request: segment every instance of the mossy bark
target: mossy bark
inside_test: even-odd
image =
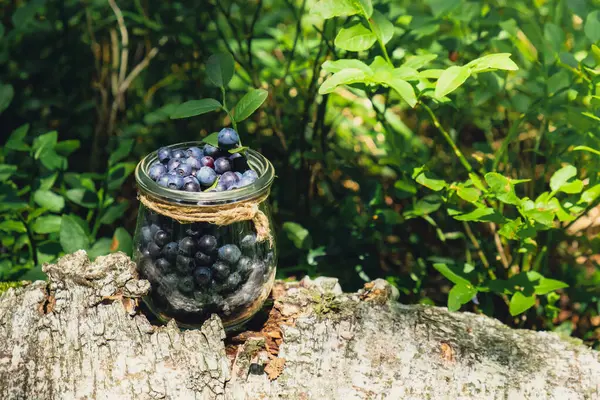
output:
[[[85,252],[76,252],[44,268],[50,280],[7,290],[0,298],[0,399],[241,399],[275,398],[298,399],[486,399],[600,399],[600,354],[550,333],[510,329],[493,319],[468,313],[451,313],[442,308],[398,305],[393,288],[382,281],[373,282],[357,293],[343,294],[334,279],[324,278],[293,283],[278,283],[274,290],[274,306],[261,332],[243,332],[227,341],[219,319],[213,316],[200,330],[180,330],[174,323],[154,327],[139,310],[138,301],[149,289],[148,282],[137,279],[134,265],[125,255],[115,254],[89,262]]]

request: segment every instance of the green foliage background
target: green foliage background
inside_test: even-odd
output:
[[[0,280],[8,282],[42,277],[41,264],[82,247],[93,257],[119,250],[131,253],[137,203],[132,173],[138,159],[162,145],[202,138],[232,122],[226,113],[204,114],[182,120],[170,118],[184,101],[223,97],[206,72],[211,54],[231,52],[236,68],[225,98],[231,107],[252,88],[267,90],[268,97],[260,109],[238,125],[244,144],[263,152],[275,165],[278,176],[272,194],[280,253],[279,276],[326,275],[339,277],[346,291],[358,288],[367,280],[384,277],[401,289],[401,302],[417,302],[485,313],[513,326],[551,330],[579,337],[596,347],[600,339],[600,242],[596,225],[600,192],[600,3],[596,0],[516,0],[506,1],[428,0],[423,2],[371,0],[133,1],[0,1]]]

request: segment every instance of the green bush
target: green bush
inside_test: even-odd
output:
[[[118,250],[130,252],[136,201],[132,172],[137,159],[163,144],[203,138],[236,120],[235,113],[204,115],[186,112],[186,103],[236,104],[245,94],[265,103],[239,126],[245,144],[262,152],[274,162],[278,175],[272,197],[279,232],[280,276],[337,275],[348,291],[368,280],[383,276],[399,288],[402,302],[420,302],[485,313],[511,325],[575,335],[596,346],[600,337],[599,241],[595,222],[600,196],[600,48],[600,3],[596,0],[502,1],[428,0],[424,2],[373,0],[283,0],[156,2],[127,1],[51,2],[14,2],[0,9],[0,124],[1,128],[0,185],[0,280],[11,281],[40,277],[40,265],[77,248],[85,248],[94,256]],[[225,93],[210,72],[217,53],[231,53],[236,68]],[[193,119],[170,119],[195,114]]]

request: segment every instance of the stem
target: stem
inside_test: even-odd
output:
[[[30,243],[29,250],[30,254],[30,258],[34,261],[34,266],[38,266],[38,261],[37,252],[34,239],[33,234],[29,225],[22,215],[19,212],[18,217],[19,218],[26,228],[27,235]]]
[[[514,139],[514,138],[518,132],[518,129],[525,118],[525,114],[522,114],[519,119],[514,122],[509,131],[507,135],[503,141],[501,147],[497,152],[494,159],[492,170],[497,172],[498,165],[503,155],[506,151],[509,145]]]
[[[229,117],[231,121],[233,128],[236,132],[238,131],[236,122],[227,106],[226,99],[226,93],[225,89],[222,85],[221,88],[223,100],[223,108]],[[240,146],[241,144],[241,139],[240,141]]]
[[[420,103],[423,107],[428,113],[432,121],[435,126],[442,134],[445,139],[452,148],[455,154],[461,163],[469,173],[473,171],[472,167],[464,155],[458,147],[450,135],[443,127],[429,106],[424,103]]]
[[[386,48],[382,40],[379,35],[376,34],[377,40],[385,58],[388,63],[393,66],[393,64],[389,56]],[[370,19],[366,18],[368,24],[371,31],[375,33],[375,31],[372,23]]]
[[[477,251],[479,256],[491,279],[496,279],[494,272],[490,269],[490,265],[478,241],[474,235],[467,222],[462,222],[468,237],[473,245]]]

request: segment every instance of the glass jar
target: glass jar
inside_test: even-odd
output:
[[[180,327],[197,328],[214,312],[220,316],[226,329],[231,330],[247,321],[260,309],[271,291],[274,282],[277,256],[273,233],[270,240],[258,241],[253,220],[244,220],[221,226],[205,222],[182,223],[159,213],[140,203],[134,242],[134,257],[140,276],[150,282],[151,288],[144,301],[153,313],[163,322],[174,318]],[[175,190],[159,186],[147,173],[150,165],[157,161],[157,152],[150,153],[138,164],[135,173],[139,194],[151,199],[174,206],[211,207],[228,204],[243,203],[268,195],[274,178],[274,166],[263,156],[254,150],[247,150],[246,155],[249,166],[260,176],[253,184],[235,190],[220,192],[190,192]],[[267,200],[258,204],[258,210],[265,214],[268,220],[268,227],[272,226],[270,208]],[[188,142],[169,146],[170,150],[185,149],[195,146],[201,146],[201,142]]]

